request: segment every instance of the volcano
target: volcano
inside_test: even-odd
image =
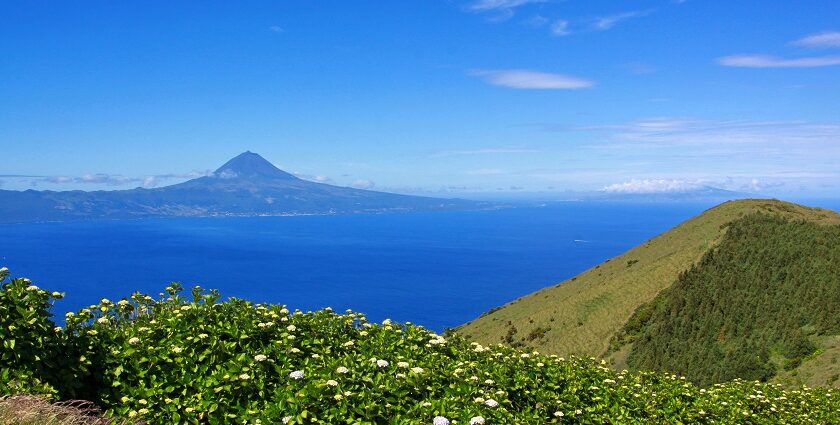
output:
[[[245,152],[228,161],[211,174],[174,185],[150,189],[144,188],[110,191],[0,191],[0,222],[64,221],[68,220],[106,218],[117,219],[151,217],[251,216],[311,215],[482,209],[492,207],[492,204],[456,199],[446,199],[405,195],[343,187],[304,180],[278,168],[257,153]]]

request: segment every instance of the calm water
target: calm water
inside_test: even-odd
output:
[[[385,318],[419,323],[438,330],[464,323],[490,308],[565,279],[642,242],[711,206],[707,204],[647,204],[568,203],[540,208],[523,208],[498,211],[414,214],[243,218],[198,218],[7,225],[0,226],[0,264],[9,267],[15,276],[27,276],[44,289],[66,291],[67,297],[56,305],[56,313],[79,309],[104,297],[116,300],[137,290],[157,295],[169,281],[220,289],[223,295],[282,304],[306,310],[329,306],[366,312],[373,321]]]

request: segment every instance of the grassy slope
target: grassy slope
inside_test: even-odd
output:
[[[840,388],[840,335],[819,336],[814,342],[819,347],[818,354],[809,359],[796,369],[781,372],[770,381],[781,383],[788,387],[797,387],[803,385],[814,386],[830,386]]]
[[[610,339],[622,326],[638,306],[651,300],[662,290],[668,287],[709,249],[719,241],[724,231],[722,225],[747,214],[758,211],[773,213],[792,219],[803,219],[823,224],[840,224],[840,215],[830,210],[816,209],[776,200],[739,200],[727,202],[711,209],[650,240],[571,279],[518,299],[459,328],[460,334],[482,343],[499,343],[508,332],[510,322],[517,328],[514,340],[539,350],[562,355],[573,354],[600,356],[607,351]],[[527,337],[539,328],[551,328],[540,336],[529,341]],[[621,351],[617,354],[618,366],[622,363]],[[822,357],[834,351],[826,350]],[[799,368],[806,368],[810,361]],[[628,267],[629,261],[637,261]]]

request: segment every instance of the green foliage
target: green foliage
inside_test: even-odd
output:
[[[715,249],[705,254],[699,263],[681,275],[673,286],[659,294],[652,302],[637,309],[617,338],[621,343],[634,342],[628,358],[628,366],[638,369],[669,371],[685,375],[698,384],[705,385],[737,378],[768,380],[781,368],[793,369],[818,349],[808,335],[832,335],[840,332],[840,226],[823,226],[803,221],[793,221],[757,212],[731,223],[724,238]]]
[[[50,293],[35,286],[27,278],[9,279],[8,269],[0,267],[0,326],[0,392],[0,396],[20,392],[35,392],[52,395],[57,393],[53,384],[58,373],[59,359],[55,356],[61,344],[60,331],[51,320],[48,310],[54,300],[62,297],[61,293]]]
[[[789,423],[810,419],[821,424],[840,421],[836,407],[840,402],[840,393],[827,389],[784,390],[775,385],[737,381],[702,390],[679,376],[650,372],[617,372],[592,358],[548,356],[501,346],[486,347],[459,337],[445,338],[413,324],[370,323],[359,313],[338,314],[329,309],[312,312],[289,311],[284,306],[254,304],[237,298],[220,303],[218,294],[196,288],[186,297],[175,283],[158,299],[139,294],[114,302],[107,300],[66,317],[67,327],[61,333],[58,356],[75,357],[87,375],[78,377],[86,388],[56,389],[60,392],[86,392],[110,414],[158,424],[177,423],[229,423],[430,424],[435,416],[444,416],[454,423],[521,424],[573,423]],[[28,359],[42,355],[45,348],[30,341]],[[0,370],[14,369],[22,363],[7,363],[4,356]],[[12,293],[15,298],[30,296],[26,289]],[[6,295],[3,306],[17,301]],[[40,304],[43,314],[49,304]]]

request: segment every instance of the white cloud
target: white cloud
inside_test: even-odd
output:
[[[744,191],[755,192],[759,192],[764,191],[769,189],[778,188],[784,186],[784,182],[767,183],[760,180],[756,178],[752,178],[748,183],[741,185],[740,189]]]
[[[94,183],[114,185],[120,185],[132,182],[138,181],[138,179],[118,175],[114,176],[106,174],[88,174],[81,176],[78,180],[82,183]]]
[[[726,120],[714,120],[685,117],[651,117],[623,124],[582,127],[581,130],[612,130],[611,138],[618,141],[635,143],[637,147],[646,145],[657,148],[669,146],[684,148],[696,146],[706,148],[714,146],[726,148],[729,153],[742,148],[759,149],[768,154],[783,150],[789,153],[810,150],[814,153],[833,154],[840,152],[840,148],[835,141],[840,140],[840,122],[770,121]]]
[[[477,12],[499,10],[510,10],[528,4],[545,2],[547,0],[477,0],[466,7],[470,10]]]
[[[840,32],[834,31],[826,31],[807,36],[794,41],[791,44],[799,46],[814,48],[823,48],[840,47]]]
[[[301,179],[315,182],[320,183],[333,183],[333,179],[328,176],[324,175],[315,175],[293,172],[292,174],[297,177]]]
[[[468,74],[480,77],[490,84],[505,87],[519,89],[578,89],[592,87],[596,83],[587,79],[559,74],[520,69],[511,69],[509,70],[472,70]]]
[[[787,59],[769,55],[749,54],[742,55],[731,55],[718,58],[717,62],[721,65],[735,67],[766,68],[794,68],[817,67],[840,65],[840,56],[828,56],[806,57]]]
[[[141,182],[144,179],[117,175],[112,175],[100,173],[96,174],[86,174],[78,177],[62,176],[55,176],[42,178],[40,181],[56,184],[95,184],[117,186]]]
[[[102,173],[91,174],[87,174],[80,176],[55,176],[41,177],[32,180],[33,183],[38,182],[42,182],[54,184],[85,184],[115,186],[134,185],[138,184],[148,188],[157,186],[168,180],[183,180],[213,175],[212,171],[193,171],[188,173],[151,175],[140,177],[131,177],[120,175],[114,175]]]
[[[43,180],[48,181],[46,182],[61,184],[71,183],[75,182],[73,177],[65,176],[56,176],[54,177],[48,177]]]
[[[700,189],[705,186],[697,181],[674,179],[633,179],[626,182],[613,184],[603,187],[602,191],[610,193],[640,194],[657,193],[681,193],[688,192]]]
[[[594,29],[599,30],[608,30],[620,22],[630,19],[649,15],[652,11],[631,11],[633,12],[628,12],[611,15],[597,18],[593,25]]]
[[[225,179],[230,179],[238,177],[238,174],[234,171],[229,169],[225,169],[218,173],[213,174],[218,178]]]
[[[657,175],[650,176],[649,172],[654,169],[659,174],[694,182],[717,182],[728,176],[736,180],[731,184],[714,183],[709,185],[735,190],[744,190],[752,185],[751,180],[756,178],[764,189],[785,182],[788,189],[803,183],[812,189],[821,184],[840,180],[840,171],[837,166],[840,162],[840,122],[716,120],[681,117],[656,117],[615,125],[588,126],[579,130],[595,132],[590,142],[581,147],[590,151],[589,156],[598,158],[597,166],[612,173],[610,180],[603,180],[595,176],[587,177],[592,181],[601,180],[602,184],[636,179],[657,179]]]
[[[282,27],[275,25],[273,25],[269,27],[269,29],[270,31],[276,33],[280,33],[284,32],[284,29]]]
[[[551,26],[551,31],[552,35],[557,36],[564,36],[570,34],[569,28],[569,23],[567,20],[559,19],[554,22]]]
[[[364,179],[357,179],[350,183],[351,187],[359,189],[371,189],[375,187],[375,183],[372,181]]]

